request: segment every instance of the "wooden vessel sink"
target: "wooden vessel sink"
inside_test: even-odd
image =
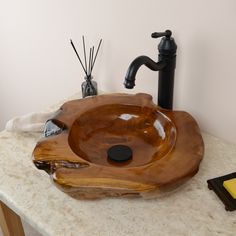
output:
[[[151,95],[145,94],[130,95],[126,94],[110,94],[91,97],[84,99],[70,101],[64,104],[54,118],[46,123],[46,137],[38,142],[33,152],[33,163],[40,169],[47,171],[56,185],[65,192],[76,198],[82,198],[91,199],[109,196],[138,197],[154,197],[163,192],[169,191],[175,188],[197,173],[204,151],[204,146],[198,125],[191,115],[182,111],[172,111],[163,109],[153,104]]]

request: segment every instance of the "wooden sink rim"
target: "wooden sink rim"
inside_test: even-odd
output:
[[[160,108],[153,103],[151,95],[145,94],[137,94],[133,95],[127,94],[108,94],[70,101],[64,104],[53,120],[66,127],[60,134],[44,138],[37,143],[33,153],[33,160],[35,164],[45,164],[47,171],[56,185],[64,191],[78,198],[94,198],[108,196],[147,196],[157,192],[168,191],[178,186],[197,173],[201,161],[204,153],[204,145],[198,125],[192,116],[185,112],[181,111],[172,111]],[[148,109],[155,111],[171,123],[168,124],[172,127],[172,137],[170,140],[172,144],[161,158],[155,158],[151,161],[136,166],[115,164],[109,165],[95,163],[80,157],[71,149],[70,136],[76,121],[86,114],[99,107],[113,105],[117,105],[136,106]]]

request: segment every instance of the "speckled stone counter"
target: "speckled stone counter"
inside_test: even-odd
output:
[[[134,236],[181,235],[230,235],[234,236],[236,233],[236,212],[226,212],[222,203],[217,197],[214,192],[208,190],[206,180],[212,178],[230,173],[236,171],[236,145],[226,143],[219,139],[207,134],[203,134],[205,145],[205,156],[198,173],[189,181],[174,192],[160,198],[152,200],[134,199],[107,199],[90,201],[73,199],[59,190],[51,183],[48,175],[43,171],[38,170],[33,164],[31,160],[31,155],[34,147],[41,134],[17,134],[4,131],[0,133],[0,200],[6,204],[11,208],[27,222],[44,235],[59,236],[68,236],[72,235],[79,236],[125,236],[130,235]]]

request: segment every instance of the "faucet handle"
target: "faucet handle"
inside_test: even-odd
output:
[[[161,37],[166,36],[166,38],[170,38],[172,34],[173,33],[169,30],[164,31],[166,32],[155,32],[151,34],[152,39],[153,38],[157,38]]]

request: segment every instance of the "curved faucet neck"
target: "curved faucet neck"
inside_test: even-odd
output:
[[[150,58],[146,56],[140,56],[133,60],[128,69],[125,77],[125,81],[124,84],[126,88],[132,89],[135,85],[135,80],[137,72],[142,65],[144,65],[150,69],[154,71],[158,71],[162,69],[166,66],[166,63],[163,61],[156,62],[154,61]]]

